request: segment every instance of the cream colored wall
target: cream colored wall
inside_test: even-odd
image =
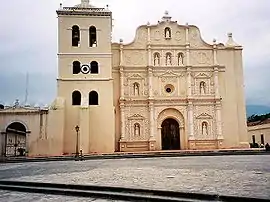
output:
[[[265,135],[264,136],[264,141],[266,145],[266,143],[270,144],[270,124],[262,124],[264,125],[249,126],[248,129],[248,139],[249,143],[252,143],[252,136],[255,135],[255,139],[256,143],[261,144],[261,134]]]
[[[0,114],[0,120],[1,132],[6,131],[6,129],[11,123],[16,122],[22,123],[30,133],[27,134],[26,139],[26,145],[27,151],[29,156],[51,156],[62,155],[63,136],[63,121],[64,115],[63,117],[64,111],[62,110],[49,110],[48,113],[30,113],[24,112],[4,114]]]
[[[242,59],[241,50],[234,50],[235,49],[231,48],[226,49],[218,51],[217,58],[220,65],[225,65],[225,72],[219,75],[220,80],[219,84],[222,101],[222,119],[223,123],[224,147],[228,148],[232,148],[242,146],[240,145],[247,147],[248,140],[247,136],[246,115],[244,97],[243,89],[244,87],[243,78],[243,74]]]
[[[111,39],[111,21],[110,17],[104,17],[100,16],[100,17],[78,16],[58,16],[58,53],[70,53],[79,54],[79,57],[83,53],[91,54],[92,53],[100,53],[104,54],[111,53],[111,47],[110,49]],[[81,42],[79,47],[72,47],[71,32],[73,24],[80,27],[81,33],[80,42]],[[97,29],[97,47],[89,47],[89,34],[88,36],[90,26],[95,26]]]
[[[65,109],[64,151],[67,154],[75,153],[76,143],[76,135],[75,126],[80,125],[79,140],[80,148],[85,153],[110,153],[115,151],[115,124],[113,98],[113,93],[111,41],[111,17],[97,16],[92,16],[74,15],[72,16],[59,16],[59,50],[58,93],[58,97],[62,97],[66,100]],[[72,65],[73,61],[78,61],[82,64],[88,64],[92,61],[98,62],[99,66],[99,74],[83,74],[73,75],[72,70]],[[79,26],[81,31],[80,43],[80,47],[72,47],[71,33],[71,29],[73,25]],[[94,25],[97,29],[97,47],[89,47],[89,27]],[[99,94],[99,106],[89,106],[89,93],[94,90]],[[72,92],[76,90],[80,91],[82,96],[81,106],[72,106]]]

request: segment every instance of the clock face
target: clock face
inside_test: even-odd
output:
[[[89,65],[82,65],[81,70],[82,73],[84,74],[88,74],[90,72],[90,68]]]

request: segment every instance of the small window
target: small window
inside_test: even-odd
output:
[[[264,145],[265,143],[264,139],[264,135],[262,133],[261,136],[261,144]]]
[[[77,47],[79,46],[80,38],[80,28],[76,25],[75,24],[72,28],[72,46]]]
[[[98,93],[95,91],[91,91],[89,94],[89,105],[98,105],[99,100],[98,97]]]
[[[252,135],[252,140],[253,146],[256,142],[255,137],[255,135]]]
[[[81,93],[78,91],[74,91],[72,94],[72,105],[81,105]]]
[[[81,65],[79,61],[74,61],[73,64],[73,74],[79,74],[81,70]]]
[[[92,47],[97,47],[97,35],[96,28],[95,26],[91,26],[89,29],[89,46]]]
[[[165,32],[164,35],[165,33],[165,38],[168,39],[172,38],[171,37],[171,29],[168,27],[166,27],[164,31]]]
[[[4,109],[4,105],[0,104],[0,109]]]
[[[96,61],[92,61],[90,64],[91,68],[91,73],[94,74],[98,74],[99,72],[99,67],[97,62]]]

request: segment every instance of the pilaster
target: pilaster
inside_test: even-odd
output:
[[[121,128],[121,132],[120,141],[126,140],[125,139],[125,116],[124,103],[120,103],[120,111],[121,119],[120,117],[121,125],[120,123]]]
[[[193,104],[190,100],[188,103],[188,133],[189,135],[188,140],[193,140],[195,139],[194,134],[194,125],[193,110]]]

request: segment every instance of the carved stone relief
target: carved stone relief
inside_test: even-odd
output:
[[[132,65],[136,66],[140,65],[138,66],[146,66],[147,64],[147,55],[146,51],[136,51],[128,50],[124,50],[123,52],[124,64],[128,66],[132,66]]]
[[[201,72],[196,74],[194,79],[193,94],[198,95],[205,96],[203,95],[208,95],[212,94],[213,85],[212,87],[211,82],[211,80],[212,74],[205,72]]]
[[[216,130],[215,123],[215,110],[214,105],[209,105],[211,106],[194,106],[194,121],[195,119],[194,128],[195,138],[198,140],[206,140],[215,139],[215,134]]]
[[[213,63],[213,56],[212,51],[191,51],[190,54],[191,55],[190,59],[191,65],[212,65]]]
[[[130,107],[127,107],[128,109],[127,113],[125,114],[126,120],[126,127],[125,125],[126,136],[127,140],[131,141],[134,140],[147,140],[149,136],[149,126],[148,117],[148,113],[147,106],[145,107],[139,107],[134,106]]]
[[[185,28],[177,25],[173,25],[169,27],[160,26],[153,28],[151,28],[151,43],[160,45],[164,44],[165,45],[171,44],[178,45],[185,45]],[[169,28],[170,28],[170,34],[164,29]],[[167,38],[166,35],[165,35],[167,32]]]
[[[124,80],[124,95],[126,96],[137,97],[137,98],[148,95],[148,85],[147,81],[146,74],[143,75],[138,73],[127,73],[123,75],[125,76]]]

